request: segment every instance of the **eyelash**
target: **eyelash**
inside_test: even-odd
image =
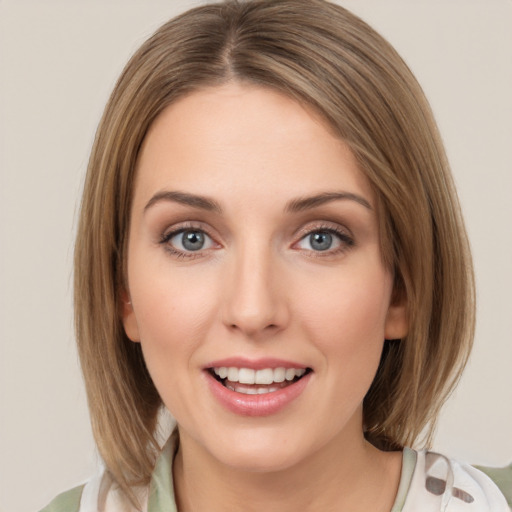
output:
[[[191,223],[187,223],[169,232],[164,232],[160,238],[159,243],[164,246],[166,251],[167,251],[173,256],[180,259],[189,259],[189,260],[204,256],[204,250],[193,251],[185,252],[175,248],[169,243],[175,236],[188,231],[194,231],[203,233],[212,240],[214,240],[213,238],[203,226]]]
[[[307,249],[296,249],[305,253],[310,257],[326,257],[333,256],[344,253],[354,246],[355,242],[351,235],[347,234],[346,230],[341,229],[330,224],[320,224],[302,229],[298,234],[300,237],[291,247],[295,246],[310,236],[315,233],[327,233],[334,236],[338,239],[340,246],[334,249],[328,249],[324,251],[318,251]],[[203,233],[215,243],[214,239],[203,226],[197,225],[193,223],[187,223],[169,232],[164,232],[160,238],[159,244],[165,246],[165,250],[175,257],[181,259],[193,259],[204,256],[204,252],[210,250],[209,248],[202,250],[185,252],[175,248],[169,243],[175,236],[188,231],[195,231]]]
[[[349,250],[355,246],[355,241],[351,235],[347,233],[347,229],[342,229],[331,224],[324,224],[320,224],[306,227],[299,232],[300,239],[292,245],[294,246],[306,239],[314,233],[327,233],[337,238],[340,244],[336,249],[328,249],[324,251],[318,251],[306,249],[304,251],[308,257],[317,258],[323,258],[342,254]]]

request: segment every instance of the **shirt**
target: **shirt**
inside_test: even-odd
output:
[[[397,496],[390,512],[511,512],[504,495],[490,477],[483,472],[467,464],[458,462],[443,455],[428,451],[416,451],[406,447],[402,454],[403,459],[401,476]],[[108,473],[105,472],[85,484],[60,495],[40,512],[139,512],[110,477]],[[135,493],[142,505],[141,512],[177,512],[173,486],[172,465],[178,446],[178,438],[176,430],[168,440],[157,460],[149,487],[135,488]],[[512,498],[512,465],[499,473],[503,488]]]

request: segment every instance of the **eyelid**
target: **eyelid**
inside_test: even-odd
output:
[[[322,220],[318,221],[309,222],[302,226],[295,232],[294,236],[297,240],[302,238],[316,231],[321,231],[323,230],[346,236],[348,238],[354,238],[350,230],[346,227],[336,222]]]
[[[316,257],[326,257],[345,252],[355,245],[355,240],[350,230],[344,226],[336,222],[328,221],[317,221],[308,223],[297,230],[293,236],[294,241],[290,248],[307,253],[311,256]],[[218,236],[213,235],[209,226],[200,221],[184,221],[167,227],[159,237],[158,243],[164,246],[167,251],[175,257],[191,259],[207,256],[212,250],[216,250],[222,247],[218,241]],[[168,243],[172,238],[188,230],[201,232],[211,239],[213,246],[195,251],[180,250]],[[314,233],[323,231],[333,234],[339,240],[339,246],[332,249],[328,249],[321,251],[296,247],[304,239]]]
[[[201,231],[205,233],[210,236],[209,230],[200,222],[192,221],[187,221],[181,222],[171,225],[165,228],[160,236],[160,241],[168,240],[181,232],[191,230]]]
[[[337,223],[326,221],[320,221],[316,223],[309,223],[298,230],[295,235],[295,241],[292,245],[292,248],[309,253],[315,257],[325,257],[330,256],[347,251],[355,245],[355,239],[349,229]],[[295,246],[313,233],[322,231],[330,233],[337,237],[340,243],[340,246],[333,249],[328,249],[324,251],[316,251],[312,249],[308,249],[296,248]]]
[[[176,257],[191,259],[203,257],[213,249],[214,250],[220,248],[221,244],[217,242],[216,237],[211,234],[211,230],[201,222],[193,221],[186,221],[170,226],[164,230],[160,236],[158,242],[159,244],[164,246],[167,251]],[[198,231],[204,233],[212,242],[213,247],[209,247],[205,249],[201,249],[194,251],[181,250],[173,246],[169,243],[174,237],[186,231]]]

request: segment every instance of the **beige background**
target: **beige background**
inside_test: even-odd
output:
[[[0,0],[0,477],[0,511],[17,512],[37,510],[58,492],[79,483],[95,471],[97,463],[73,340],[71,304],[71,262],[78,197],[95,128],[108,94],[128,57],[143,40],[167,18],[199,2],[185,1]],[[423,85],[436,113],[457,181],[473,247],[479,292],[478,328],[474,355],[460,386],[444,410],[434,448],[469,461],[499,465],[512,460],[512,144],[512,2],[508,0],[340,0],[388,37],[408,62]]]

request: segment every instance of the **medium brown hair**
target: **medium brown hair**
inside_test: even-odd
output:
[[[388,450],[415,443],[423,430],[428,443],[440,408],[459,377],[470,350],[474,326],[473,274],[465,230],[445,153],[429,105],[416,79],[393,48],[364,22],[340,6],[320,0],[231,1],[194,8],[163,25],[131,58],[113,91],[97,131],[85,183],[75,253],[75,314],[77,339],[96,443],[109,471],[128,494],[132,485],[148,482],[159,449],[154,437],[161,400],[145,366],[139,343],[129,341],[122,327],[120,290],[124,288],[127,238],[137,159],[145,134],[157,116],[170,104],[194,90],[235,80],[272,88],[320,112],[333,131],[349,145],[377,195],[383,260],[395,275],[394,300],[407,302],[409,329],[406,339],[386,341],[378,373],[363,403],[365,435],[377,447]]]

